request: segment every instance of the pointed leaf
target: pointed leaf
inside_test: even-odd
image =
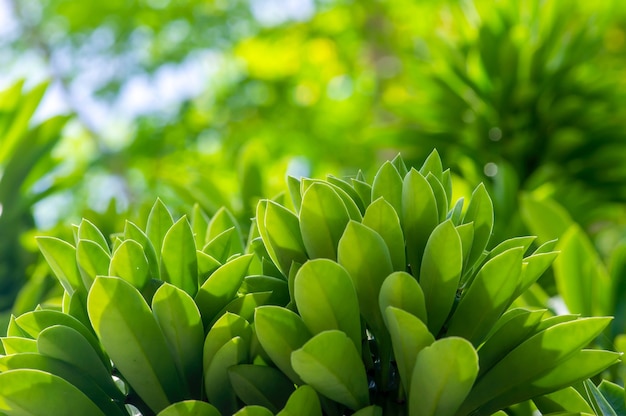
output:
[[[89,240],[94,242],[97,244],[110,256],[111,253],[109,245],[107,240],[99,229],[92,223],[86,219],[82,219],[78,229],[78,240]]]
[[[148,261],[145,255],[144,248],[137,242],[133,240],[125,240],[115,251],[109,265],[108,275],[119,277],[127,281],[141,291],[150,279],[150,273]]]
[[[249,345],[241,337],[235,337],[224,344],[216,353],[213,359],[205,372],[205,389],[208,400],[223,414],[233,414],[238,408],[237,398],[231,386],[228,374],[228,369],[233,366],[247,361]]]
[[[154,246],[148,237],[138,226],[131,222],[127,221],[125,225],[124,235],[125,239],[130,239],[136,241],[143,247],[145,256],[148,261],[151,277],[154,279],[160,279],[160,266]]]
[[[146,234],[154,247],[157,258],[160,262],[163,243],[164,238],[168,231],[173,225],[174,221],[169,211],[163,202],[159,199],[157,199],[150,212],[148,218],[146,230]]]
[[[398,171],[391,163],[387,161],[379,169],[373,181],[371,193],[371,200],[374,201],[382,197],[387,202],[394,208],[401,220],[402,206],[402,195],[403,191],[402,178]]]
[[[403,310],[414,315],[424,323],[428,322],[424,294],[420,286],[417,282],[414,277],[405,272],[394,272],[385,279],[379,293],[379,302],[381,312],[385,318],[385,311],[389,305]]]
[[[163,410],[156,416],[221,416],[218,410],[210,404],[206,402],[195,400],[187,400],[185,401],[174,403]]]
[[[230,367],[228,371],[231,383],[238,397],[247,405],[255,405],[262,406],[268,409],[273,413],[276,413],[285,406],[290,395],[295,389],[293,383],[281,372],[271,367],[245,364]]]
[[[98,244],[90,240],[79,240],[76,249],[76,258],[83,281],[84,286],[89,289],[97,276],[107,275],[108,273],[111,259],[108,253]]]
[[[191,296],[195,296],[198,290],[198,280],[197,276],[198,268],[195,243],[191,226],[184,215],[168,231],[164,237],[161,256],[161,275],[163,280],[172,284],[184,290]]]
[[[277,416],[322,416],[322,412],[319,399],[317,394],[313,388],[307,385],[304,385],[297,388],[290,396],[283,410],[278,413]]]
[[[388,202],[381,198],[379,198],[368,207],[363,218],[362,224],[367,226],[376,231],[383,239],[388,247],[392,262],[394,271],[402,271],[406,270],[406,260],[404,242],[404,237],[397,212]]]
[[[494,213],[492,200],[482,182],[473,192],[463,220],[463,224],[473,222],[474,226],[474,239],[469,257],[468,267],[470,267],[480,258],[487,246],[491,236],[494,222]]]
[[[65,290],[71,294],[79,287],[83,287],[83,283],[76,262],[76,248],[70,244],[57,238],[51,237],[35,237],[40,250],[55,275]]]

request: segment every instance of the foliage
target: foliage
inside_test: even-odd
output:
[[[348,181],[330,176],[325,180],[289,178],[291,201],[263,200],[257,205],[256,225],[245,238],[232,214],[223,208],[209,219],[197,205],[191,214],[175,220],[161,201],[154,203],[144,229],[131,222],[109,240],[87,219],[74,228],[74,242],[41,236],[37,243],[65,291],[61,310],[41,308],[11,319],[7,337],[1,338],[4,355],[0,357],[0,411],[9,414],[66,414],[77,410],[90,414],[176,414],[301,415],[381,414],[442,415],[490,414],[581,382],[618,362],[618,353],[586,348],[608,324],[611,318],[585,318],[574,315],[550,317],[546,310],[510,307],[541,275],[556,257],[552,241],[526,254],[534,238],[524,237],[507,240],[486,251],[494,223],[492,200],[483,186],[477,186],[465,208],[463,199],[451,204],[452,181],[449,170],[444,171],[438,153],[432,152],[420,170],[406,168],[400,156],[382,165],[371,184],[360,174]]]

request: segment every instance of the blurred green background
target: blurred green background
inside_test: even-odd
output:
[[[182,214],[195,201],[210,214],[225,205],[247,226],[259,196],[271,197],[285,190],[285,175],[354,177],[360,168],[370,180],[375,166],[401,152],[406,162],[419,165],[434,147],[453,171],[460,196],[485,181],[496,203],[496,242],[515,235],[543,233],[544,239],[557,237],[565,230],[548,217],[538,226],[536,219],[548,214],[580,224],[599,252],[600,261],[608,261],[626,235],[626,11],[621,0],[470,1],[198,0],[114,0],[96,3],[74,0],[0,0],[0,87],[0,208],[0,311],[20,313],[55,294],[46,266],[40,262],[32,236],[44,233],[60,236],[83,216],[110,234],[122,228],[124,218],[139,219],[157,196]],[[544,202],[558,204],[554,211],[541,210]]]

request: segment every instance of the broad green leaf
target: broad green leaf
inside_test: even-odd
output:
[[[284,279],[268,276],[260,275],[246,276],[240,290],[240,292],[244,294],[251,293],[268,292],[272,292],[272,296],[268,299],[268,303],[283,306],[289,304],[290,298],[288,284]]]
[[[457,293],[463,264],[461,241],[458,232],[451,221],[447,220],[436,227],[428,239],[424,252],[423,260],[419,274],[419,283],[423,291],[428,319],[428,326],[431,332],[436,335],[444,324],[452,308]]]
[[[1,355],[9,355],[26,352],[38,352],[37,345],[37,341],[33,339],[29,338],[20,337],[12,336],[0,338],[0,341],[2,345],[3,351]]]
[[[303,385],[296,389],[290,396],[284,408],[275,416],[322,416],[322,410],[318,396],[315,390],[311,386]]]
[[[88,290],[97,276],[103,276],[108,274],[111,259],[108,253],[98,244],[90,240],[82,240],[78,240],[76,251],[76,259],[83,282],[84,285]]]
[[[541,199],[531,193],[523,193],[520,198],[520,214],[525,224],[533,235],[537,235],[539,243],[541,243],[561,237],[573,223],[569,214],[564,208],[554,201],[548,198]]]
[[[208,242],[223,232],[234,227],[236,231],[235,237],[233,237],[231,249],[234,253],[244,253],[244,248],[242,234],[240,227],[236,219],[230,211],[223,207],[222,206],[214,215],[211,219],[207,231],[206,238],[206,242]]]
[[[299,213],[301,206],[302,197],[301,192],[301,184],[300,180],[292,176],[287,176],[287,183],[290,196],[294,207],[297,213]]]
[[[88,240],[92,241],[96,243],[110,256],[111,253],[109,245],[107,240],[99,229],[92,223],[86,219],[82,219],[78,229],[78,240]]]
[[[299,270],[295,278],[295,301],[300,315],[312,334],[316,334],[328,330],[334,329],[343,331],[353,342],[358,352],[361,352],[361,327],[359,305],[356,292],[349,274],[342,266],[333,261],[325,259],[317,259],[306,262]]]
[[[231,386],[228,374],[228,369],[233,366],[244,363],[248,360],[248,354],[249,344],[239,337],[235,337],[224,344],[215,354],[204,374],[205,385],[205,390],[208,400],[212,404],[223,414],[233,414],[238,408],[237,398]]]
[[[420,286],[417,282],[414,277],[405,272],[394,272],[385,279],[379,293],[379,303],[381,312],[385,318],[385,312],[388,306],[392,306],[403,310],[419,318],[424,323],[428,322],[424,294]]]
[[[593,382],[589,380],[585,380],[583,383],[584,388],[587,395],[596,414],[600,414],[604,416],[618,416],[612,406],[598,389]]]
[[[266,305],[271,296],[271,292],[257,292],[243,295],[237,297],[227,304],[216,316],[220,316],[225,313],[228,312],[234,313],[251,322],[253,321],[254,317],[255,309],[260,306]]]
[[[432,232],[439,223],[438,208],[433,191],[427,180],[415,169],[411,169],[404,179],[403,183],[402,198],[402,211],[401,221],[403,226],[407,252],[407,259],[413,275],[417,277],[421,266],[422,258],[426,244]]]
[[[220,412],[212,405],[206,402],[197,400],[185,400],[187,401],[178,402],[171,405],[159,412],[157,416],[221,416]]]
[[[198,281],[200,285],[204,284],[210,275],[219,268],[222,264],[217,260],[211,256],[201,251],[197,250],[196,252],[198,264]]]
[[[408,172],[407,167],[405,163],[400,154],[398,154],[392,159],[391,163],[397,170],[401,177],[405,177]]]
[[[512,248],[521,247],[525,250],[523,250],[524,254],[536,239],[536,237],[532,236],[523,236],[521,237],[516,237],[508,239],[500,243],[490,251],[484,261],[485,262],[502,253]]]
[[[409,392],[413,371],[418,353],[424,348],[432,344],[436,340],[422,321],[410,313],[395,307],[391,306],[385,309],[385,315],[392,342],[394,354],[402,383],[404,387],[405,391]]]
[[[402,208],[403,182],[402,177],[391,163],[391,162],[386,161],[379,169],[373,181],[371,192],[371,201],[374,201],[382,197],[387,202],[391,205],[398,214],[400,220],[402,221]]]
[[[97,352],[79,332],[69,327],[58,325],[54,325],[43,330],[40,334],[37,340],[37,349],[40,354],[48,357],[60,360],[72,365],[84,374],[92,378],[107,395],[118,400],[123,401],[124,397],[114,383],[108,368],[105,366]]]
[[[577,313],[586,316],[612,314],[611,301],[611,281],[607,271],[589,239],[578,226],[572,226],[561,238],[557,247],[561,252],[554,262],[554,275],[557,288],[571,313]]]
[[[202,374],[202,350],[204,342],[204,330],[200,313],[192,298],[185,291],[165,282],[156,292],[152,299],[152,312],[165,337],[168,347],[180,374],[190,388],[200,385]],[[194,390],[193,394],[200,394]]]
[[[539,410],[544,414],[563,411],[581,411],[589,413],[593,413],[593,410],[576,389],[570,386],[564,389],[539,397],[533,398],[533,401]]]
[[[351,221],[348,225],[339,243],[338,252],[338,261],[348,272],[351,278],[357,294],[361,313],[374,332],[379,335],[385,332],[385,327],[381,312],[378,306],[378,297],[383,281],[393,270],[388,249],[382,237],[372,229],[357,222]]]
[[[462,213],[463,208],[464,204],[464,198],[462,197],[455,202],[455,204],[450,210],[446,218],[451,220],[455,226],[457,226],[461,225]]]
[[[359,410],[357,412],[353,413],[353,416],[383,416],[383,409],[378,406],[374,405],[373,405],[366,407]]]
[[[274,306],[261,306],[255,310],[255,325],[257,337],[263,348],[274,363],[283,372],[296,384],[303,384],[302,380],[294,370],[291,363],[291,353],[301,347],[312,337],[302,318],[293,312],[285,308]]]
[[[426,159],[419,171],[422,175],[422,176],[426,177],[429,173],[433,175],[440,183],[443,183],[443,168],[440,156],[436,149],[433,150]]]
[[[385,242],[389,250],[394,271],[402,271],[406,270],[406,259],[404,243],[404,238],[398,215],[394,208],[388,202],[381,198],[379,198],[368,207],[363,218],[362,224],[368,226],[379,234]]]
[[[463,219],[464,224],[472,222],[474,225],[474,238],[467,265],[468,267],[472,267],[476,261],[480,258],[487,246],[490,239],[493,228],[494,220],[494,211],[492,201],[483,183],[477,186],[472,195]]]
[[[198,268],[195,243],[191,226],[184,215],[170,228],[164,237],[163,241],[161,257],[161,274],[162,280],[170,283],[186,292],[191,296],[195,296],[198,290]]]
[[[215,319],[217,314],[221,310],[236,297],[237,291],[241,285],[246,274],[252,258],[253,254],[249,254],[238,257],[221,266],[205,281],[196,294],[195,299],[202,316],[205,327]]]
[[[359,195],[365,207],[367,207],[371,203],[372,187],[367,183],[358,179],[351,179],[352,185],[355,190]]]
[[[244,407],[232,415],[235,416],[273,416],[273,413],[269,410],[261,406],[251,405],[253,406],[248,406]]]
[[[174,224],[174,221],[169,211],[163,202],[158,197],[150,212],[147,221],[146,234],[151,242],[155,251],[158,261],[160,261],[162,251],[163,241],[167,233]]]
[[[480,270],[469,288],[465,289],[457,308],[449,322],[447,334],[466,338],[476,346],[480,344],[493,326],[508,307],[516,289],[521,275],[523,248],[519,247],[510,249],[495,257],[484,265]]]
[[[531,383],[551,370],[556,368],[578,352],[600,333],[610,323],[610,318],[597,318],[584,318],[558,323],[532,336],[514,349],[495,365],[478,380],[460,411],[468,413],[482,406],[489,401],[502,396],[510,392],[520,391],[519,386]],[[544,395],[550,391],[539,393]]]
[[[559,254],[558,252],[548,252],[546,253],[542,253],[534,254],[525,258],[522,270],[522,274],[515,292],[512,297],[513,300],[526,291],[531,286],[535,283],[552,264]]]
[[[454,337],[450,337],[436,341],[418,353],[413,370],[408,398],[409,402],[409,413],[413,416],[453,416],[471,389],[478,372],[478,357],[472,345],[465,339]]]
[[[284,276],[288,276],[292,262],[303,263],[307,260],[306,249],[303,242],[298,217],[285,208],[271,201],[260,201],[257,207],[258,228],[269,255]]]
[[[35,237],[39,248],[51,269],[65,290],[71,294],[78,288],[84,286],[76,262],[76,248],[70,244],[57,238],[51,237]]]
[[[431,187],[432,190],[435,197],[436,202],[439,215],[438,221],[445,221],[448,211],[448,198],[445,190],[441,182],[431,173],[426,174],[426,179]]]
[[[137,393],[153,411],[158,412],[173,402],[182,400],[184,396],[183,383],[179,375],[163,334],[149,307],[139,291],[123,279],[114,277],[97,277],[88,295],[88,311],[93,327],[116,367]]]
[[[233,255],[242,253],[236,251],[239,247],[239,243],[236,241],[240,238],[234,226],[217,235],[202,247],[202,251],[223,263],[227,261],[227,259]]]
[[[148,260],[145,255],[144,249],[141,244],[133,240],[129,239],[123,242],[114,252],[110,262],[108,273],[109,276],[116,276],[122,278],[130,283],[139,290],[142,290],[149,280],[151,275]]]
[[[494,325],[494,329],[483,344],[478,351],[480,366],[479,376],[481,376],[490,369],[505,356],[516,347],[533,334],[546,310],[538,310],[532,311],[520,309],[513,309],[503,315],[498,322]],[[510,318],[507,316],[515,314]]]
[[[347,224],[350,219],[345,205],[340,197],[330,185],[319,182],[311,184],[304,193],[300,213],[300,228],[305,248],[310,258],[320,258],[337,259],[337,246]]]
[[[60,378],[69,383],[80,391],[106,414],[116,415],[122,415],[121,409],[112,401],[112,397],[103,390],[93,379],[78,368],[68,363],[55,358],[49,357],[35,353],[24,353],[0,357],[0,373],[29,370],[35,370],[50,374]],[[119,391],[112,396],[118,399],[123,398]],[[0,392],[0,402],[2,397]]]
[[[257,405],[262,406],[270,410],[272,414],[276,413],[285,406],[290,395],[295,389],[294,384],[281,372],[272,367],[255,365],[244,364],[233,366],[228,369],[231,384],[237,395],[246,405]]]
[[[466,270],[466,267],[469,260],[469,256],[473,245],[474,233],[474,227],[473,223],[468,223],[466,224],[462,224],[455,227],[461,240],[462,256],[463,265],[463,269]]]
[[[252,330],[247,320],[235,314],[227,312],[221,316],[211,328],[204,341],[203,350],[203,371],[206,373],[217,353],[219,349],[232,339],[238,337],[246,344],[250,344],[252,337]]]
[[[74,386],[60,377],[37,370],[22,369],[0,373],[0,411],[10,415],[65,415],[76,414],[105,416],[104,412]]]
[[[344,405],[351,409],[356,410],[369,405],[369,396],[366,372],[360,356],[353,343],[342,331],[330,330],[316,335],[299,349],[293,352],[291,360],[294,370],[305,382],[327,397]]]
[[[452,177],[450,169],[446,169],[446,170],[442,172],[442,180],[441,182],[444,187],[444,189],[446,193],[448,206],[452,205],[451,204],[453,191]]]
[[[206,242],[206,236],[208,229],[209,223],[209,219],[198,203],[195,203],[192,210],[191,221],[190,221],[194,237],[195,244],[198,249],[204,246]]]
[[[124,232],[125,239],[131,239],[142,245],[146,258],[148,261],[151,277],[154,279],[160,279],[160,266],[154,246],[148,237],[138,226],[131,222],[126,221]]]
[[[93,333],[79,321],[75,318],[71,316],[58,311],[48,310],[37,310],[22,315],[15,319],[14,323],[24,335],[32,338],[37,339],[42,331],[47,328],[54,325],[61,325],[69,327],[79,332],[90,344],[98,353],[105,364],[108,363],[108,358],[106,358],[99,341]],[[8,332],[9,336],[15,336],[11,332],[10,327]]]
[[[351,185],[347,182],[343,180],[332,175],[327,175],[327,182],[336,187],[341,189],[354,203],[358,209],[360,214],[363,214],[365,211],[365,205],[362,200],[360,196]],[[345,204],[345,198],[343,198]]]
[[[524,388],[513,389],[503,394],[496,396],[486,404],[480,407],[479,413],[488,413],[528,399],[554,391],[584,380],[597,374],[609,367],[619,362],[619,354],[610,351],[594,350],[584,350],[576,352],[570,357],[553,368],[546,373],[535,380]],[[605,415],[605,412],[599,412],[599,414]]]
[[[624,400],[625,394],[624,388],[617,384],[604,379],[600,383],[598,386],[599,391],[609,403],[618,415],[626,414],[626,401]]]
[[[351,196],[340,187],[327,181],[316,179],[303,178],[301,181],[301,192],[303,196],[313,184],[319,184],[333,190],[342,201],[350,219],[359,222],[362,220],[361,211]],[[301,206],[300,213],[303,211]]]

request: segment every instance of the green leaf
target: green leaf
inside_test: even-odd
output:
[[[125,240],[115,251],[111,259],[107,275],[119,277],[127,281],[141,291],[150,279],[150,273],[148,260],[145,255],[144,249],[141,244],[133,240]]]
[[[439,213],[438,221],[445,221],[448,211],[448,198],[445,190],[441,182],[431,173],[426,174],[426,179],[431,187],[437,204],[437,208]]]
[[[493,228],[494,220],[494,211],[492,201],[484,185],[482,183],[477,186],[472,195],[463,219],[464,224],[472,222],[474,225],[474,238],[467,265],[468,267],[472,267],[477,260],[481,257],[489,242]]]
[[[625,394],[624,388],[617,384],[604,379],[602,380],[598,386],[598,390],[603,396],[611,406],[618,415],[626,414],[626,401],[624,400]]]
[[[184,215],[170,228],[164,237],[161,256],[161,276],[164,281],[182,289],[191,296],[195,296],[198,290],[198,279],[197,275],[198,271],[196,248],[192,228]]]
[[[102,276],[108,274],[111,259],[109,255],[100,245],[93,241],[92,240],[78,240],[76,251],[76,259],[85,288],[89,289],[97,276]]]
[[[361,409],[354,413],[353,412],[353,416],[383,416],[383,409],[375,405],[373,405]]]
[[[205,390],[208,400],[223,414],[233,414],[238,408],[237,398],[231,386],[228,374],[228,369],[233,366],[246,362],[248,358],[249,343],[245,342],[241,337],[235,337],[224,344],[215,354],[205,372]]]
[[[440,183],[443,183],[443,168],[440,156],[436,149],[433,149],[423,164],[419,171],[422,175],[422,176],[426,177],[429,173],[433,175]]]
[[[428,326],[431,332],[436,335],[444,324],[452,308],[457,293],[463,264],[461,240],[456,229],[451,221],[447,220],[436,227],[431,234],[425,247],[422,265],[419,274],[419,282],[424,295],[428,320]]]
[[[395,307],[391,306],[385,309],[385,315],[392,342],[394,354],[402,383],[406,392],[410,392],[410,387],[413,371],[418,353],[424,348],[432,344],[436,340],[422,321],[410,313]]]
[[[293,368],[291,362],[291,353],[301,347],[312,337],[302,318],[293,312],[285,308],[274,306],[261,306],[255,310],[255,327],[257,336],[261,345],[271,359],[281,371],[287,375],[295,384],[303,384],[303,381]]]
[[[552,240],[561,237],[573,223],[569,213],[560,205],[549,198],[541,199],[530,193],[523,193],[520,198],[520,214],[525,224],[533,235],[537,236],[540,243]]]
[[[261,406],[256,406],[247,406],[234,413],[233,416],[273,416],[273,413],[269,410]]]
[[[88,295],[88,313],[94,328],[114,364],[131,386],[153,411],[158,412],[173,402],[184,399],[183,384],[162,332],[140,292],[121,278],[111,277],[97,277]]]
[[[299,213],[301,206],[302,197],[301,192],[301,184],[300,180],[292,176],[287,176],[287,183],[290,196],[294,207],[297,213]]]
[[[314,183],[304,192],[300,212],[300,228],[305,248],[310,258],[320,258],[337,259],[337,246],[347,224],[350,219],[345,205],[340,197],[330,185],[321,182]]]
[[[479,376],[481,376],[490,369],[516,347],[533,334],[545,313],[545,310],[538,310],[532,311],[521,309],[513,309],[504,314],[494,326],[491,333],[478,351],[480,366]]]
[[[355,190],[359,195],[365,207],[366,207],[371,203],[372,187],[367,183],[363,181],[356,179],[351,179],[352,185]]]
[[[178,402],[171,405],[159,412],[157,416],[221,416],[220,412],[212,405],[206,402],[195,400],[185,400],[187,401]]]
[[[523,248],[517,247],[506,251],[487,262],[480,270],[469,288],[465,289],[457,308],[449,322],[447,334],[466,338],[476,346],[481,343],[492,327],[512,302],[512,297],[517,287],[521,275]]]
[[[197,248],[204,247],[206,240],[206,236],[208,229],[209,223],[209,219],[198,203],[195,203],[192,210],[191,221],[191,225],[194,237],[195,244]]]
[[[539,397],[533,398],[533,401],[542,414],[546,414],[554,412],[567,411],[573,412],[578,411],[593,413],[593,410],[576,389],[570,386],[564,389]]]
[[[406,165],[400,154],[398,154],[392,159],[391,163],[397,170],[401,177],[405,177],[408,172]]]
[[[428,323],[424,294],[420,286],[417,282],[414,277],[405,272],[394,272],[385,279],[379,293],[379,303],[381,312],[385,318],[385,311],[389,305],[403,310],[412,314],[418,318],[424,323]]]
[[[374,332],[378,335],[386,331],[381,312],[378,306],[378,297],[383,281],[393,270],[388,249],[384,241],[380,235],[368,227],[352,220],[348,225],[339,243],[338,252],[338,261],[348,272],[351,278],[357,294],[361,313]]]
[[[325,259],[317,259],[306,262],[299,270],[295,278],[295,300],[299,313],[309,330],[314,334],[333,329],[341,330],[352,340],[358,352],[361,352],[361,325],[358,298],[349,274],[343,267],[333,261]]]
[[[199,289],[195,297],[196,303],[201,313],[204,325],[207,326],[215,319],[217,314],[236,297],[237,291],[242,283],[253,256],[252,254],[247,254],[239,257],[221,266],[214,272],[210,276]]]
[[[231,383],[238,397],[247,405],[258,405],[269,409],[272,413],[276,413],[285,406],[290,395],[295,390],[294,385],[283,373],[271,367],[255,365],[249,365],[245,364],[231,367],[228,370]]]
[[[60,360],[72,365],[86,375],[92,378],[107,395],[119,401],[123,401],[124,397],[114,383],[108,368],[105,366],[97,352],[79,332],[70,327],[55,325],[42,330],[37,340],[37,346],[38,352],[42,355]]]
[[[209,224],[206,236],[206,242],[208,242],[223,232],[234,227],[236,231],[231,243],[232,244],[231,249],[234,253],[244,253],[244,248],[242,235],[240,227],[236,219],[230,211],[223,207],[221,207],[213,216]]]
[[[379,198],[368,207],[363,218],[362,224],[367,226],[377,232],[384,240],[389,250],[394,271],[402,271],[406,270],[406,259],[404,241],[404,237],[397,212],[388,202],[381,198]]]
[[[478,372],[478,357],[475,350],[469,342],[461,338],[450,337],[436,341],[418,353],[412,374],[409,397],[409,413],[413,416],[453,416],[471,389]]]
[[[196,251],[198,264],[198,281],[200,284],[204,284],[211,274],[219,268],[222,264],[217,260],[211,256],[203,252],[198,250]]]
[[[407,251],[407,259],[412,271],[412,274],[417,277],[420,268],[425,247],[428,240],[432,232],[438,224],[438,209],[433,191],[427,180],[418,172],[414,169],[411,170],[404,179],[402,194],[402,214],[401,221],[403,225]]]
[[[610,318],[594,318],[577,319],[558,323],[532,336],[519,345],[496,364],[478,380],[460,411],[468,413],[480,407],[489,401],[512,392],[521,391],[520,386],[528,385],[559,365],[574,355],[598,335],[610,323]],[[544,395],[550,391],[539,393]]]
[[[111,252],[107,240],[98,228],[92,223],[86,219],[82,219],[78,229],[78,240],[88,240],[92,241],[96,243],[110,256]]]
[[[218,350],[232,339],[238,337],[242,339],[245,344],[250,344],[252,337],[252,330],[248,321],[241,317],[233,313],[227,312],[221,316],[211,328],[205,339],[203,347],[203,371],[206,372],[211,364]]]
[[[37,370],[22,369],[0,373],[0,411],[8,414],[25,415],[68,415],[72,414],[95,415],[106,415],[96,405],[74,386],[60,377]]]
[[[513,300],[518,297],[534,284],[552,264],[559,254],[559,252],[548,252],[546,253],[542,253],[534,254],[528,257],[524,258],[524,262],[522,270],[522,275],[520,279],[516,290],[512,297]]]
[[[382,197],[387,202],[394,208],[401,220],[402,206],[403,180],[397,169],[387,160],[379,169],[373,181],[371,192],[371,200],[374,201]]]
[[[296,262],[302,264],[307,260],[306,249],[303,242],[298,217],[285,208],[271,201],[260,201],[257,207],[257,215],[259,232],[270,257],[284,276],[288,276],[292,262]]]
[[[200,313],[192,298],[185,291],[165,282],[155,293],[152,300],[152,312],[164,336],[179,373],[190,388],[200,385],[202,374],[202,350],[204,342],[204,330]],[[198,395],[199,392],[192,392]]]
[[[289,304],[290,298],[288,284],[284,279],[268,276],[260,275],[246,276],[240,290],[240,292],[244,294],[251,293],[268,292],[272,292],[272,296],[268,299],[268,303],[283,306]]]
[[[0,338],[0,341],[4,350],[1,355],[9,355],[26,352],[38,352],[37,345],[37,341],[33,339],[13,336],[8,337],[4,337]]]
[[[319,399],[317,394],[313,388],[307,385],[304,385],[297,388],[290,396],[283,410],[279,412],[276,416],[322,416],[322,411]]]
[[[585,380],[583,383],[584,388],[588,398],[590,399],[591,404],[594,409],[596,414],[600,414],[604,416],[618,416],[618,415],[606,399],[598,389],[593,382],[589,380]]]
[[[77,289],[84,286],[76,262],[76,248],[70,244],[57,238],[51,237],[35,237],[40,250],[55,275],[65,290],[71,294]]]
[[[592,243],[580,228],[574,224],[564,235],[557,246],[561,253],[556,259],[554,265],[554,276],[557,288],[571,313],[581,314],[586,316],[612,314],[613,310],[611,304],[611,283],[609,275]]]
[[[166,234],[174,224],[174,221],[169,211],[163,202],[158,197],[149,214],[147,222],[146,233],[154,248],[158,260],[160,261],[163,243]]]
[[[203,246],[202,251],[208,255],[212,256],[220,262],[225,263],[227,259],[236,254],[241,254],[241,252],[236,252],[239,245],[237,241],[240,238],[234,226],[216,236]]]
[[[148,261],[151,277],[154,279],[160,279],[160,266],[154,246],[148,237],[138,226],[131,222],[126,221],[125,225],[124,234],[125,239],[130,239],[136,241],[143,247],[145,256]]]
[[[358,209],[360,214],[363,214],[365,211],[365,205],[362,200],[360,196],[351,185],[347,182],[343,180],[332,175],[328,175],[327,178],[328,183],[329,183],[335,187],[341,189],[354,203]],[[345,198],[343,198],[345,204]],[[351,219],[354,219],[351,215]]]
[[[221,316],[223,313],[230,312],[239,315],[245,319],[252,322],[254,318],[255,309],[260,306],[265,305],[271,296],[271,292],[256,292],[237,297],[230,302],[219,312],[217,316]]]
[[[369,394],[366,373],[359,354],[352,341],[342,331],[330,330],[316,335],[303,345],[301,349],[294,351],[291,358],[293,367],[298,375],[308,384],[324,395],[354,410],[367,406],[369,402]]]

